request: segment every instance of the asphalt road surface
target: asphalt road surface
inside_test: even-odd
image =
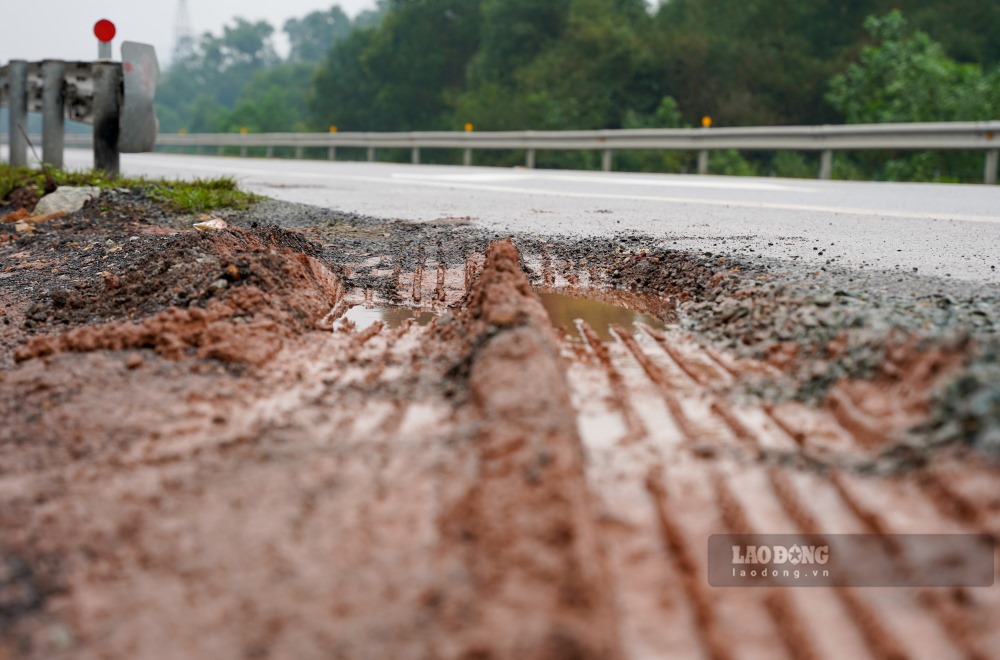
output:
[[[475,223],[499,231],[534,231],[551,235],[606,235],[634,231],[674,240],[679,247],[750,258],[776,258],[818,268],[828,265],[879,271],[900,270],[934,276],[994,283],[1000,282],[1000,186],[854,182],[708,176],[586,172],[348,162],[247,159],[159,154],[123,155],[122,166],[125,174],[177,177],[233,175],[248,189],[279,199],[372,216],[419,221],[468,217]],[[68,150],[67,166],[86,167],[93,161],[88,150]]]

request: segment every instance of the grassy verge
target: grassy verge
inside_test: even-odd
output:
[[[34,169],[0,164],[0,200],[6,199],[15,190],[28,187],[34,188],[39,197],[58,186],[97,186],[101,188],[134,188],[143,190],[173,211],[180,213],[202,213],[221,208],[232,208],[243,209],[264,198],[241,190],[233,177],[197,178],[190,180],[153,179],[143,177],[108,179],[102,172],[94,170],[71,171]]]
[[[240,190],[234,178],[225,176],[213,178],[197,178],[190,181],[168,180],[149,181],[151,196],[164,203],[172,210],[183,213],[191,213],[204,212],[219,208],[231,208],[244,209],[265,198],[258,195]]]

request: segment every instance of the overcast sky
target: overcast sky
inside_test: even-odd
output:
[[[72,60],[89,60],[97,57],[97,43],[92,31],[94,22],[106,17],[118,26],[114,50],[116,59],[120,57],[119,44],[124,40],[148,43],[155,46],[162,62],[167,59],[172,47],[178,0],[0,0],[0,23],[4,27],[0,36],[0,67],[12,59],[40,60],[48,58]],[[374,7],[375,0],[188,0],[189,13],[196,36],[208,30],[218,34],[224,25],[237,16],[252,20],[267,19],[279,32],[285,20],[338,4],[353,18],[359,11]],[[276,40],[280,52],[284,52],[283,33]]]

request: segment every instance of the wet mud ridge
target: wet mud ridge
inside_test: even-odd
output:
[[[899,329],[874,335],[854,321],[857,306],[773,304],[794,292],[769,288],[765,274],[737,274],[730,264],[620,242],[603,251],[528,237],[509,240],[459,228],[305,219],[301,228],[241,225],[203,235],[121,217],[116,226],[71,216],[5,252],[4,323],[0,402],[0,658],[202,657],[349,658],[901,658],[994,657],[1000,647],[1000,590],[993,588],[714,588],[707,583],[707,538],[720,533],[815,534],[1000,534],[1000,467],[982,445],[950,442],[947,410],[976,438],[989,438],[989,425],[953,399],[954,382],[979,395],[991,369],[984,333],[933,337]],[[806,340],[756,341],[754,332],[782,333],[805,314],[816,320]]]

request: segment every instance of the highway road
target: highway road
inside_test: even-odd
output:
[[[276,198],[371,216],[419,221],[469,217],[474,223],[503,232],[532,231],[555,235],[605,235],[636,231],[676,242],[678,247],[749,258],[777,258],[819,268],[832,265],[871,270],[900,270],[935,276],[1000,283],[1000,186],[856,182],[680,175],[664,175],[318,161],[248,159],[140,153],[121,157],[125,174],[176,177],[234,175],[246,188]],[[92,162],[89,150],[68,150],[67,166],[84,168]]]

